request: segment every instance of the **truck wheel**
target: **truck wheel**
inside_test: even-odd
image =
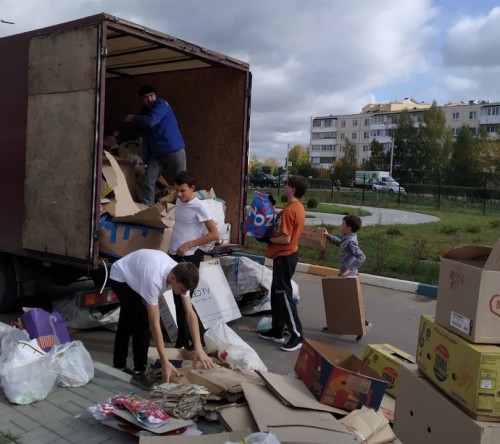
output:
[[[11,257],[6,254],[0,254],[0,313],[5,313],[14,310],[17,306],[18,302],[17,295],[17,289],[14,265]]]
[[[396,192],[394,190],[390,189],[389,192],[390,194],[394,194]]]

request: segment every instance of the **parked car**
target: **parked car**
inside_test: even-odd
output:
[[[272,175],[260,172],[254,172],[250,177],[250,187],[259,187],[278,188],[278,178]]]
[[[279,181],[281,187],[282,186],[287,182],[289,176],[288,173],[284,173],[278,176],[277,177]]]
[[[379,182],[372,184],[372,190],[380,192],[397,193],[405,193],[405,189],[396,182],[379,181]]]

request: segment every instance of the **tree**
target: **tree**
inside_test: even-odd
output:
[[[357,168],[358,164],[357,159],[357,151],[356,146],[351,140],[347,140],[344,147],[344,154],[338,175],[339,178],[342,183],[347,184],[351,182],[355,176],[355,172]]]
[[[270,174],[278,174],[278,172],[279,164],[277,159],[273,157],[272,157],[265,159],[263,163],[263,167],[268,170]]]
[[[390,160],[390,153],[384,151],[383,144],[375,139],[373,139],[370,145],[370,157],[367,163],[362,167],[366,170],[384,170],[388,167]]]
[[[249,169],[250,173],[253,172],[256,167],[260,165],[260,161],[258,160],[256,155],[252,155],[249,161]]]
[[[393,142],[394,146],[393,151],[393,175],[401,182],[407,181],[414,182],[422,182],[425,174],[422,162],[422,154],[421,152],[422,144],[419,132],[419,128],[415,126],[408,111],[404,110],[400,114],[395,127],[392,131]]]
[[[447,126],[446,117],[443,109],[437,106],[436,102],[433,102],[432,106],[424,111],[423,116],[423,121],[420,125],[420,139],[422,144],[420,148],[420,157],[421,169],[423,173],[422,177],[423,181],[436,182],[443,177],[448,167],[453,144],[453,138],[450,128]]]
[[[481,181],[479,174],[477,150],[478,146],[477,142],[474,138],[468,126],[463,125],[459,131],[453,146],[447,177],[449,183],[461,186],[475,186],[480,185]]]
[[[292,163],[289,169],[290,173],[295,174],[302,175],[306,177],[313,176],[317,175],[309,160],[309,150],[301,145],[295,145],[289,150],[288,161]]]

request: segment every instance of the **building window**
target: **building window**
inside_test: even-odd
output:
[[[380,123],[384,123],[384,115],[377,115],[372,117],[372,123],[376,123],[374,124]]]
[[[346,126],[346,122],[345,120],[341,120],[341,128],[345,128]]]
[[[355,127],[359,126],[358,125],[358,120],[356,119],[355,118],[352,122],[352,126]]]
[[[357,139],[357,133],[352,132],[354,133],[352,133],[352,137],[353,141],[355,139]]]
[[[321,157],[320,159],[320,163],[323,164],[329,164],[333,163],[336,159],[335,157]]]
[[[369,131],[365,131],[363,135],[364,140],[365,139],[369,139],[370,135],[370,132]]]
[[[345,140],[345,133],[341,133],[340,138],[341,140]]]
[[[460,128],[452,128],[452,132],[453,136],[457,137],[456,136],[458,135],[459,129]]]
[[[312,151],[320,151],[321,149],[321,145],[312,145]]]
[[[500,106],[496,106],[492,107],[486,107],[481,109],[481,115],[484,116],[492,116],[496,115],[496,116],[500,115]]]
[[[470,111],[469,114],[469,119],[476,119],[477,117],[477,112],[475,111]]]
[[[496,133],[496,125],[486,125],[486,131],[488,134],[495,133]]]
[[[363,145],[363,152],[370,152],[370,148],[369,145]]]
[[[318,120],[313,120],[313,127],[317,128],[320,127],[321,127],[321,120],[317,119]]]
[[[365,119],[364,120],[364,126],[369,126],[370,124],[370,120],[371,119],[367,118]]]
[[[459,114],[458,112],[454,112],[453,114],[452,112],[452,120],[459,120]]]
[[[471,127],[470,130],[472,135],[475,136],[477,135],[477,128],[475,127]]]

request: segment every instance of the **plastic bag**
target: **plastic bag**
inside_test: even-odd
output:
[[[12,403],[24,405],[45,399],[56,387],[59,370],[57,363],[53,360],[51,355],[44,352],[38,346],[27,341],[19,341],[16,345],[3,341],[0,372],[0,380],[6,397]]]
[[[258,238],[262,238],[271,231],[275,220],[275,211],[273,206],[269,199],[268,195],[255,190],[252,202],[249,207],[249,213],[244,225],[243,232],[251,237]]]
[[[78,387],[87,384],[94,376],[94,366],[90,355],[81,341],[73,341],[73,342],[60,345],[55,347],[52,352],[59,366],[59,372],[58,385],[66,387]]]
[[[257,353],[230,328],[224,322],[220,321],[215,325],[207,330],[204,336],[206,346],[208,351],[217,351],[219,359],[233,365],[239,366],[242,370],[259,370],[267,373],[267,368]]]
[[[276,436],[272,433],[257,432],[251,434],[239,442],[239,443],[227,441],[225,444],[280,444],[280,442]]]

